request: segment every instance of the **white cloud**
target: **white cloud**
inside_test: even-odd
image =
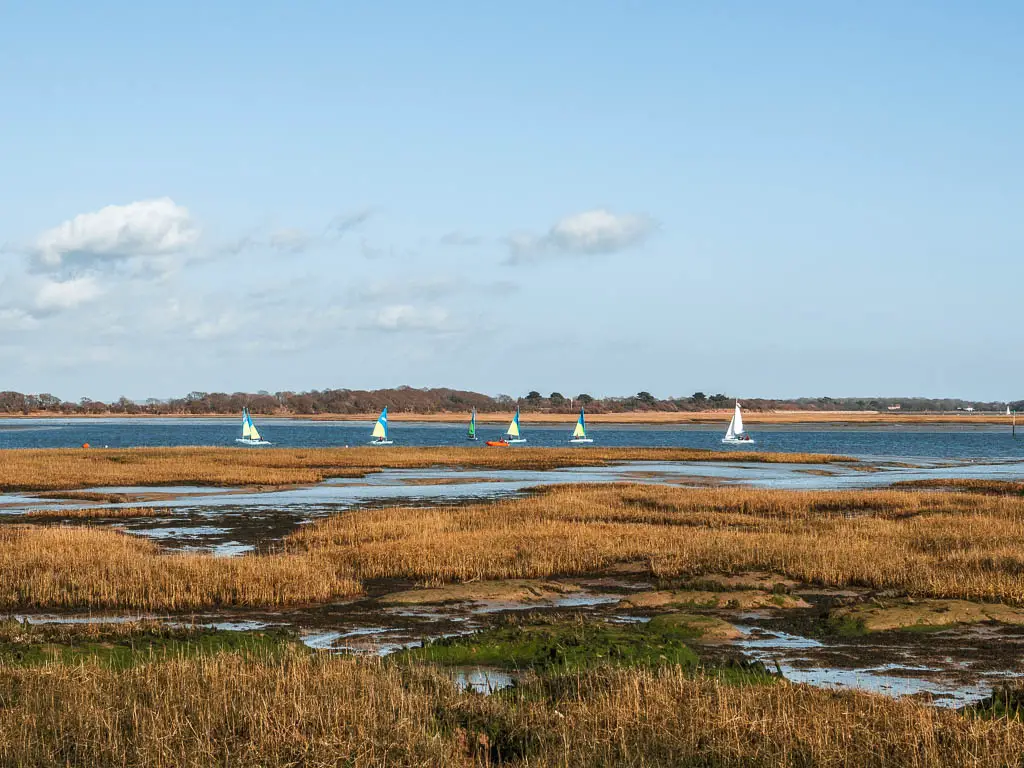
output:
[[[102,290],[93,276],[85,276],[63,281],[49,280],[44,281],[36,293],[35,302],[35,308],[44,313],[61,311],[71,309],[94,300],[102,294]]]
[[[539,236],[526,233],[517,233],[505,238],[509,251],[508,263],[519,263],[538,259],[545,254],[584,256],[615,253],[640,244],[650,236],[656,228],[656,222],[648,216],[636,214],[616,214],[604,209],[597,209],[568,216],[558,221],[543,235]]]
[[[430,308],[420,309],[412,305],[404,304],[383,306],[373,317],[372,326],[377,329],[389,331],[442,331],[447,329],[448,313],[442,308]]]
[[[80,214],[41,234],[30,252],[37,264],[45,270],[56,270],[65,266],[91,266],[106,262],[115,262],[140,257],[161,257],[181,251],[194,244],[200,235],[187,209],[165,197],[119,205],[109,205],[95,212]]]

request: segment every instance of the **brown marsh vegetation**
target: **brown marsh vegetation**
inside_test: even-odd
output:
[[[900,481],[895,483],[893,487],[910,490],[947,490],[998,495],[1024,495],[1024,482],[1018,481],[960,478],[931,478],[918,480]]]
[[[902,590],[911,595],[1024,603],[1024,500],[986,495],[887,491],[801,492],[731,488],[701,489],[619,484],[550,487],[525,498],[493,503],[423,509],[399,508],[358,511],[327,519],[298,530],[286,540],[286,550],[320,556],[349,566],[357,579],[404,578],[428,584],[460,581],[593,574],[630,562],[663,579],[713,573],[770,571],[810,584]]]
[[[33,509],[17,516],[18,521],[28,520],[32,521],[43,520],[72,520],[107,519],[123,519],[145,517],[160,517],[170,515],[171,511],[167,509],[148,507],[110,507],[95,506],[91,507],[66,507],[47,509]]]
[[[811,584],[899,591],[915,597],[953,598],[1024,604],[1024,498],[963,493],[888,491],[804,492],[732,488],[698,489],[644,485],[553,486],[522,498],[461,506],[354,510],[305,526],[285,539],[281,552],[232,558],[163,553],[156,544],[120,532],[75,526],[0,526],[0,607],[114,607],[173,610],[229,605],[270,607],[323,602],[358,593],[368,579],[403,579],[429,585],[479,580],[528,579],[599,574],[628,564],[664,581],[703,575],[766,571]]]
[[[118,609],[180,611],[227,606],[256,606],[275,607],[328,600],[360,592],[360,586],[333,562],[322,557],[303,554],[246,555],[234,558],[220,558],[204,554],[163,553],[155,543],[120,532],[87,527],[11,525],[0,527],[0,609],[45,608],[82,609]]]
[[[833,692],[785,683],[737,685],[690,674],[678,666],[655,669],[598,669],[588,672],[538,677],[509,692],[488,697],[458,691],[449,679],[429,665],[402,666],[378,661],[294,653],[275,660],[222,652],[213,656],[162,660],[115,670],[95,664],[0,667],[0,764],[34,766],[306,766],[638,765],[655,766],[910,766],[914,767],[1016,765],[1024,748],[1024,724],[1014,719],[968,717],[912,701],[893,701],[877,695]]]
[[[205,485],[236,486],[313,484],[328,478],[357,477],[385,468],[421,468],[441,466],[499,469],[546,469],[577,466],[593,466],[622,461],[744,461],[778,463],[822,463],[855,460],[848,457],[793,453],[723,452],[691,449],[575,448],[518,448],[514,449],[393,447],[383,451],[375,447],[364,446],[353,448],[296,449],[274,448],[247,450],[229,447],[221,448],[43,449],[0,451],[0,490],[63,490],[108,486],[141,485]]]

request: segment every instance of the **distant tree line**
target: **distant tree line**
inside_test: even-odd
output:
[[[508,395],[491,396],[480,393],[442,388],[419,389],[401,387],[374,391],[341,389],[315,390],[304,392],[211,393],[195,391],[181,398],[137,402],[124,397],[109,403],[83,398],[78,401],[64,401],[51,394],[24,394],[12,391],[0,392],[0,414],[50,413],[71,415],[94,414],[125,415],[208,415],[238,413],[244,405],[254,413],[269,415],[360,414],[374,413],[387,406],[394,412],[431,414],[469,411],[474,407],[481,413],[507,411],[518,407],[535,412],[569,412],[582,406],[595,413],[651,412],[697,412],[731,407],[734,397],[719,393],[710,395],[699,391],[687,397],[658,398],[645,390],[628,397],[595,398],[585,393],[566,395],[556,391],[546,396],[535,390],[518,399]],[[899,405],[899,412],[943,412],[970,409],[978,411],[1004,411],[1007,403],[925,398],[817,398],[778,399],[749,398],[741,400],[745,408],[754,411],[884,411]],[[1024,399],[1009,403],[1013,410],[1024,411]]]

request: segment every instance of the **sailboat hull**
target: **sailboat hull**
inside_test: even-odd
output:
[[[589,438],[571,438],[568,442],[572,444],[593,443],[593,439]]]
[[[236,442],[243,445],[252,446],[262,446],[271,445],[272,443],[268,441],[260,439],[261,440],[255,440],[248,438],[236,438]]]
[[[467,440],[470,441],[477,441],[480,439],[476,437],[467,437]]]
[[[525,443],[528,441],[524,438],[506,438],[505,441],[510,444],[518,444]]]
[[[393,440],[387,439],[383,440],[371,440],[368,445],[375,446],[388,446],[393,444]]]
[[[724,437],[721,442],[724,444],[747,445],[752,445],[756,442],[751,438],[729,437]]]

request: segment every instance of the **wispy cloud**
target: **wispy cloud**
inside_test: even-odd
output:
[[[482,237],[471,235],[456,231],[452,231],[441,236],[439,242],[443,245],[454,247],[468,247],[480,245],[482,242]]]
[[[604,209],[596,209],[564,217],[553,225],[546,233],[539,235],[521,232],[510,235],[505,240],[508,251],[506,263],[515,264],[540,260],[548,256],[589,256],[616,253],[641,244],[656,230],[657,224],[651,217],[639,214],[616,214]]]

